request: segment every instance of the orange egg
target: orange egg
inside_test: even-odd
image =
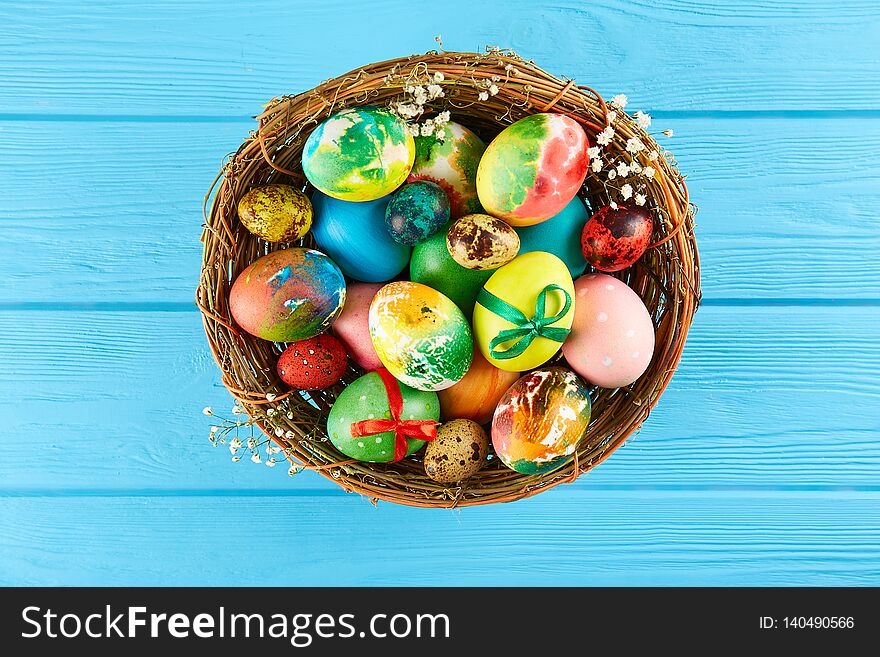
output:
[[[491,420],[498,402],[511,385],[518,380],[519,374],[515,372],[506,372],[493,366],[475,349],[472,365],[464,377],[450,388],[438,392],[441,408],[441,414],[444,421],[455,419],[470,419],[482,425]]]

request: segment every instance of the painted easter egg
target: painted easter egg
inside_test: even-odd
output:
[[[486,462],[489,440],[485,430],[478,424],[468,419],[454,419],[438,428],[436,438],[428,444],[424,456],[424,466],[426,474],[433,480],[442,483],[451,483],[464,480],[476,473]]]
[[[521,372],[536,368],[550,360],[559,350],[570,328],[574,314],[574,286],[567,267],[558,257],[546,252],[534,252],[520,255],[494,273],[478,296],[473,315],[474,334],[480,351],[492,365],[503,370]],[[530,331],[532,320],[540,320],[542,327],[541,333],[537,335]]]
[[[570,366],[590,383],[604,388],[616,388],[631,384],[645,372],[653,356],[655,333],[650,314],[639,296],[623,282],[609,275],[596,273],[584,276],[575,281],[576,299],[575,314],[571,333],[562,350]]]
[[[541,223],[515,229],[520,238],[520,254],[536,251],[550,252],[564,261],[573,278],[583,274],[587,266],[581,247],[581,237],[584,226],[590,217],[584,202],[579,196],[575,196],[560,213]]]
[[[621,206],[616,209],[606,206],[593,215],[583,228],[581,242],[583,257],[598,270],[608,272],[620,271],[634,264],[644,253],[649,245],[653,228],[653,221],[650,212],[646,208]]]
[[[352,436],[352,424],[366,420],[392,419],[387,390],[378,372],[369,372],[345,387],[330,410],[327,421],[327,434],[331,442],[337,449],[348,457],[368,462],[393,462],[395,450],[395,433],[391,431],[361,436]],[[406,420],[439,420],[439,404],[435,392],[415,390],[396,381],[402,397],[402,411],[399,418]],[[414,453],[424,445],[425,441],[408,437],[406,455]]]
[[[464,376],[471,364],[473,352],[472,334],[468,322],[459,308],[446,296],[430,287],[410,281],[398,281],[387,284],[376,295],[371,305],[369,319],[371,337],[381,362],[397,379],[409,386],[421,390],[442,390],[451,386]]]
[[[589,158],[587,152],[588,142],[585,132],[575,120],[560,114],[541,113],[526,117],[505,128],[488,146],[479,164],[477,175],[477,187],[480,202],[487,213],[503,219],[513,226],[527,226],[542,222],[559,213],[577,193],[585,179]]]
[[[370,201],[389,194],[402,184],[410,173],[415,154],[415,145],[404,121],[387,110],[374,107],[352,107],[343,109],[322,122],[309,136],[303,148],[302,159],[303,172],[312,185],[329,196],[346,201]]]
[[[542,474],[559,468],[572,457],[579,443],[586,435],[591,415],[591,404],[587,384],[569,369],[553,367],[528,373],[511,386],[500,401],[493,417],[491,433],[494,450],[504,465],[522,474]]]
[[[398,243],[391,238],[385,226],[385,211],[388,198],[360,203],[341,201],[317,192],[312,199],[315,212],[312,233],[318,247],[329,255],[346,275],[358,281],[371,282],[382,282],[392,279],[405,268],[411,253],[411,247]]]
[[[433,135],[415,137],[416,156],[408,181],[428,180],[439,184],[447,194],[450,204],[451,218],[456,219],[464,215],[481,211],[476,188],[476,176],[478,165],[486,146],[474,133],[467,128],[455,122],[450,122],[443,126],[444,138],[440,139]]]
[[[277,370],[281,379],[292,388],[300,390],[320,390],[330,387],[340,380],[347,368],[347,356],[344,346],[333,335],[323,334],[304,340],[296,341],[288,346],[280,355],[277,365]]]
[[[498,402],[511,385],[519,378],[519,373],[501,370],[489,363],[482,355],[479,350],[475,350],[472,363],[466,375],[454,385],[438,393],[441,407],[441,417],[446,421],[458,418],[473,420],[479,424],[485,424],[491,420]]]
[[[342,310],[346,295],[346,285],[342,272],[329,257],[318,251],[300,247],[295,247],[269,253],[248,266],[236,279],[229,293],[229,305],[232,316],[241,328],[253,335],[270,341],[289,342],[306,339],[322,333]]]
[[[389,233],[394,240],[403,244],[414,245],[424,241],[444,227],[449,222],[450,210],[448,196],[438,184],[428,181],[419,181],[402,186],[392,195],[386,209],[385,222]]]
[[[249,232],[269,242],[292,242],[304,236],[311,226],[313,213],[311,202],[305,194],[292,186],[279,184],[269,184],[251,190],[241,198],[237,207],[239,219]]]
[[[520,240],[513,228],[502,220],[483,214],[470,214],[460,218],[449,228],[446,238],[447,247],[452,258],[462,267],[479,270],[495,269],[511,261],[520,250]]]
[[[347,285],[346,300],[342,312],[333,322],[332,329],[334,334],[344,346],[352,360],[363,369],[369,371],[381,368],[381,363],[373,345],[369,329],[369,308],[374,297],[381,287],[382,283],[368,283],[354,282]]]
[[[464,268],[453,259],[447,247],[446,238],[449,225],[424,242],[414,246],[410,266],[410,279],[436,289],[451,299],[462,311],[466,317],[471,317],[478,293],[495,270],[477,270]]]

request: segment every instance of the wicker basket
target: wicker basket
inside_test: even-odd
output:
[[[258,339],[236,329],[227,304],[231,283],[248,264],[279,245],[270,245],[246,232],[237,219],[236,202],[249,188],[270,182],[282,182],[308,189],[300,164],[302,145],[313,128],[329,115],[347,105],[384,105],[398,97],[407,81],[439,71],[444,75],[443,109],[488,141],[509,123],[541,110],[563,113],[581,122],[592,143],[606,124],[607,105],[595,91],[555,77],[510,52],[491,49],[485,53],[436,52],[373,64],[326,82],[306,93],[272,100],[258,119],[259,127],[227,162],[205,199],[206,210],[213,193],[213,201],[205,217],[203,262],[197,296],[207,336],[226,387],[261,429],[281,446],[291,462],[333,479],[345,490],[406,505],[436,507],[476,505],[521,499],[574,479],[605,459],[645,421],[675,371],[700,297],[698,253],[694,236],[694,214],[683,179],[669,153],[652,163],[657,173],[648,184],[649,205],[655,215],[654,244],[636,265],[618,274],[644,300],[656,327],[655,355],[646,373],[628,388],[592,390],[593,419],[574,459],[558,470],[544,475],[523,475],[508,469],[493,457],[478,474],[456,486],[439,484],[426,477],[418,454],[394,464],[363,463],[345,458],[328,440],[324,429],[328,411],[343,386],[363,373],[352,366],[336,388],[313,393],[291,392],[278,378],[275,365],[282,346]],[[654,139],[625,115],[615,122],[616,138],[606,149],[623,151],[627,138],[637,136],[651,149],[658,148]],[[581,194],[591,208],[598,209],[610,200],[600,179],[589,174]],[[498,77],[498,94],[482,100],[479,95],[493,75]]]

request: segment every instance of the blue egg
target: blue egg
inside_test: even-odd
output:
[[[581,248],[581,235],[585,224],[591,217],[581,198],[576,195],[562,211],[545,221],[535,225],[515,228],[520,237],[521,244],[519,254],[537,251],[549,252],[560,258],[567,266],[573,278],[582,275],[587,267]]]
[[[408,264],[412,247],[395,242],[389,234],[385,224],[385,212],[389,200],[388,196],[373,201],[353,202],[339,200],[316,191],[311,199],[314,213],[311,231],[319,249],[335,261],[344,274],[353,279],[364,282],[385,282],[397,276]]]

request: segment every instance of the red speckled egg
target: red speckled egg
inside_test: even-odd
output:
[[[607,205],[593,215],[583,228],[581,241],[584,258],[596,269],[605,272],[614,272],[622,270],[630,266],[640,258],[650,244],[653,222],[650,212],[644,208],[619,206],[616,210]]]
[[[325,334],[290,344],[279,357],[277,371],[282,380],[294,389],[305,390],[319,390],[332,386],[340,380],[347,368],[347,354],[340,341],[331,335]]]

